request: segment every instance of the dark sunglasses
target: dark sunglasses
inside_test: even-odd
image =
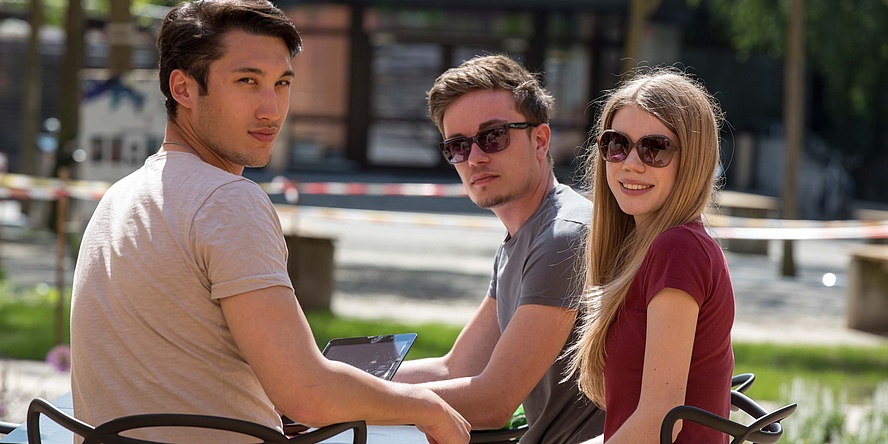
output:
[[[659,168],[668,166],[678,148],[668,137],[660,135],[651,135],[645,136],[633,143],[627,135],[614,130],[605,130],[598,140],[598,147],[600,154],[608,162],[623,162],[628,156],[632,148],[636,148],[640,160],[645,164],[652,167]]]
[[[525,129],[531,127],[535,127],[539,125],[527,122],[519,122],[517,123],[504,123],[493,126],[480,131],[475,135],[471,137],[459,136],[447,139],[440,143],[441,150],[445,158],[449,163],[454,164],[465,162],[468,158],[473,144],[477,144],[484,153],[495,153],[506,149],[510,143],[510,129]]]

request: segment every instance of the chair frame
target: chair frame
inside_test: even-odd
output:
[[[518,442],[528,428],[526,424],[519,427],[511,429],[487,430],[473,430],[470,434],[470,444],[498,444]],[[755,375],[751,373],[744,373],[732,376],[732,388],[741,394],[746,392],[755,381]],[[671,443],[671,436],[669,436],[670,441],[662,441]],[[735,409],[733,402],[731,407]]]
[[[745,393],[751,386],[755,380],[755,375],[752,373],[742,373],[744,374],[739,374],[732,377],[732,389],[741,393]]]
[[[204,415],[164,413],[132,415],[113,419],[94,427],[64,412],[42,398],[35,398],[29,406],[27,417],[27,435],[29,444],[37,444],[41,442],[39,421],[40,415],[46,416],[63,427],[84,438],[84,444],[158,444],[155,442],[121,436],[120,433],[135,429],[155,427],[186,427],[212,429],[239,433],[261,439],[265,444],[304,444],[315,443],[339,434],[350,429],[354,431],[353,440],[354,444],[366,444],[367,435],[366,424],[362,421],[358,421],[336,424],[320,428],[299,436],[288,438],[277,430],[255,423],[238,419]]]
[[[526,423],[518,427],[508,429],[486,430],[472,430],[470,433],[470,444],[497,444],[517,442],[524,434],[528,427]]]
[[[774,444],[782,437],[783,427],[779,422],[794,413],[798,405],[794,403],[769,412],[743,393],[754,383],[754,375],[749,373],[732,377],[732,387],[738,387],[730,392],[732,409],[742,410],[755,420],[747,426],[696,407],[684,405],[673,408],[665,416],[660,429],[660,444],[671,444],[674,425],[678,420],[690,421],[725,433],[733,437],[731,444],[738,444],[748,441],[760,444]]]
[[[518,442],[528,428],[526,424],[523,426],[511,429],[487,430],[473,430],[470,434],[470,444],[498,444]],[[732,376],[732,388],[740,393],[745,393],[751,386],[755,379],[755,375],[751,373],[745,373]]]
[[[20,424],[16,424],[8,422],[2,421],[0,421],[0,435],[7,435],[20,426]]]

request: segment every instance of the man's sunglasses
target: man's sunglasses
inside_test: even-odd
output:
[[[475,135],[471,137],[459,136],[447,139],[440,143],[441,150],[446,160],[452,164],[456,164],[466,161],[468,158],[473,144],[477,144],[484,153],[493,153],[501,151],[507,148],[510,143],[510,129],[525,129],[531,127],[535,127],[539,125],[527,122],[519,122],[517,123],[504,123],[493,126],[480,131]]]
[[[614,130],[605,130],[599,138],[598,147],[600,154],[606,162],[623,162],[628,156],[632,148],[636,148],[640,160],[645,164],[652,167],[659,168],[668,166],[678,148],[668,137],[660,135],[651,135],[645,136],[633,143],[627,135]]]

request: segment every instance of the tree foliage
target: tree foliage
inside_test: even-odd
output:
[[[806,49],[811,67],[826,83],[826,104],[830,112],[837,116],[856,116],[871,122],[883,114],[888,76],[888,0],[806,0]],[[740,57],[745,57],[754,52],[763,52],[776,58],[784,56],[786,45],[788,0],[687,0],[693,6],[705,5],[711,13],[715,28],[723,31]]]
[[[55,26],[60,28],[64,26],[66,10],[68,6],[69,0],[42,0],[45,8],[45,20],[48,25]],[[95,17],[108,17],[110,6],[109,0],[81,0],[82,5],[88,16]],[[137,21],[139,18],[139,12],[144,8],[154,6],[173,6],[182,0],[131,0],[131,7]],[[0,4],[4,9],[13,10],[26,11],[29,3],[29,0],[0,0]]]

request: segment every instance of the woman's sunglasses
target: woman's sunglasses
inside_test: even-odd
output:
[[[628,156],[632,148],[636,148],[640,160],[645,164],[652,167],[659,168],[668,166],[678,148],[668,137],[660,135],[653,135],[645,136],[633,143],[627,135],[614,130],[605,130],[598,140],[598,147],[600,154],[608,162],[623,162]]]
[[[473,144],[477,144],[484,153],[493,153],[501,151],[507,148],[510,143],[510,129],[525,129],[531,127],[535,127],[539,125],[527,122],[519,122],[517,123],[504,123],[493,126],[480,131],[475,135],[471,137],[460,136],[447,139],[440,143],[442,153],[447,161],[452,164],[457,164],[466,161],[468,158]]]

